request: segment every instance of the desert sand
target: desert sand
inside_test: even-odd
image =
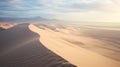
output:
[[[70,63],[61,57],[57,55],[50,50],[45,47],[44,46],[39,40],[40,36],[38,34],[31,31],[28,26],[30,25],[28,24],[20,24],[16,26],[8,29],[1,32],[0,33],[0,67],[76,67],[76,66]]]
[[[16,25],[16,23],[12,23],[4,22],[0,22],[0,28],[7,29],[8,29]]]
[[[79,33],[79,37],[77,33],[75,33],[76,29],[69,27],[71,28],[65,29],[57,29],[59,28],[54,29],[53,27],[49,27],[45,25],[42,26],[44,27],[40,27],[40,29],[34,26],[35,25],[30,25],[29,28],[33,31],[37,33],[41,36],[40,40],[46,47],[54,52],[65,59],[69,61],[69,62],[74,64],[78,66],[79,67],[118,67],[120,66],[120,62],[104,56],[96,52],[94,52],[85,48],[79,47],[79,45],[82,45],[87,44],[88,46],[90,45],[94,46],[92,45],[97,45],[104,44],[104,42],[97,40],[99,39],[92,38],[88,36],[84,35],[84,31],[80,31]],[[104,53],[104,50],[100,51]],[[69,33],[72,31],[72,34]],[[78,36],[73,36],[76,35]],[[49,23],[48,25],[50,25]],[[54,26],[53,24],[52,26]],[[97,47],[96,49],[98,49]]]
[[[84,45],[80,46],[88,49],[89,49],[98,53],[104,56],[108,57],[112,59],[120,62],[120,38],[119,33],[120,35],[120,30],[115,30],[107,29],[109,30],[103,29],[99,29],[93,28],[95,29],[91,28],[93,29],[89,28],[84,29],[86,28],[82,29],[84,34],[85,34],[85,36],[92,38],[90,39],[95,39],[100,41],[102,43],[99,43],[91,45]]]
[[[3,67],[77,67],[75,66],[80,67],[120,67],[120,62],[112,58],[106,56],[106,54],[110,55],[110,54],[106,52],[109,52],[109,50],[98,48],[95,46],[103,46],[104,44],[108,44],[110,43],[99,40],[99,37],[96,36],[92,34],[94,33],[86,32],[91,30],[86,29],[81,29],[80,27],[80,30],[76,28],[73,28],[73,26],[66,26],[68,27],[59,26],[59,28],[56,28],[56,25],[52,24],[51,28],[49,23],[48,26],[43,24],[39,27],[32,24],[20,24],[1,32],[0,33],[0,66]],[[110,46],[111,49],[114,46]],[[118,49],[114,47],[114,49],[118,50]],[[116,56],[113,55],[117,60]],[[104,57],[104,53],[106,53],[105,55]],[[108,45],[107,47],[109,47]]]

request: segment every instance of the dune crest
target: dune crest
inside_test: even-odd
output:
[[[0,67],[76,67],[76,66],[70,63],[61,57],[57,55],[45,47],[39,40],[40,36],[36,33],[30,30],[28,26],[30,25],[28,24],[20,24],[14,27],[9,29],[2,32],[0,32]]]
[[[77,65],[79,67],[120,67],[120,63],[114,60],[103,56],[93,52],[77,46],[64,40],[60,38],[60,36],[64,36],[63,37],[67,35],[62,34],[58,32],[55,32],[49,29],[40,29],[35,26],[31,24],[30,23],[29,27],[31,30],[39,34],[41,38],[40,39],[40,40],[44,45],[45,46],[49,49],[51,50],[62,57],[67,60],[71,63]],[[70,37],[72,36],[67,36],[69,37]]]

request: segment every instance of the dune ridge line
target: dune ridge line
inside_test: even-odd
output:
[[[76,66],[68,62],[68,61],[57,55],[53,52],[45,47],[39,40],[40,36],[36,33],[30,30],[29,28],[29,24],[18,24],[20,25],[16,25],[16,26],[9,29],[5,30],[0,33],[0,67],[76,67]]]
[[[49,49],[60,56],[67,60],[71,63],[77,65],[79,67],[120,67],[120,63],[114,60],[103,56],[89,50],[79,47],[75,45],[62,40],[62,39],[59,38],[59,34],[61,36],[65,36],[62,34],[60,34],[57,32],[52,31],[48,29],[42,30],[44,29],[40,29],[32,24],[30,24],[29,27],[31,30],[37,33],[41,36],[40,41],[41,42]],[[67,36],[70,37],[72,36]]]

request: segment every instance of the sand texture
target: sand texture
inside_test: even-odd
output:
[[[19,25],[18,25],[14,27],[4,31],[0,33],[0,67],[76,67],[76,66],[70,63],[61,57],[57,55],[50,50],[45,47],[44,46],[39,40],[40,36],[36,33],[31,31],[28,26],[30,25],[28,24],[21,24]]]
[[[98,52],[98,53],[94,51],[88,50],[90,49],[83,48],[83,46],[87,47],[91,46],[91,47],[95,45],[102,46],[100,45],[105,43],[99,40],[88,36],[83,33],[85,32],[81,30],[81,31],[71,27],[65,28],[64,29],[58,28],[53,28],[56,26],[52,25],[51,28],[49,23],[48,26],[44,25],[40,26],[40,29],[33,25],[30,25],[29,28],[33,31],[37,33],[41,36],[40,40],[46,47],[54,52],[65,59],[74,64],[78,66],[79,67],[120,67],[120,62],[108,57],[104,56]],[[95,49],[99,49],[100,48],[92,47]],[[104,53],[104,49],[100,51]],[[78,32],[80,33],[75,33]]]

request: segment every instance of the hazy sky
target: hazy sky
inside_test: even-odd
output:
[[[52,18],[65,20],[80,21],[107,21],[116,22],[120,22],[120,0],[0,0],[0,17],[34,17],[39,16],[47,18]]]

